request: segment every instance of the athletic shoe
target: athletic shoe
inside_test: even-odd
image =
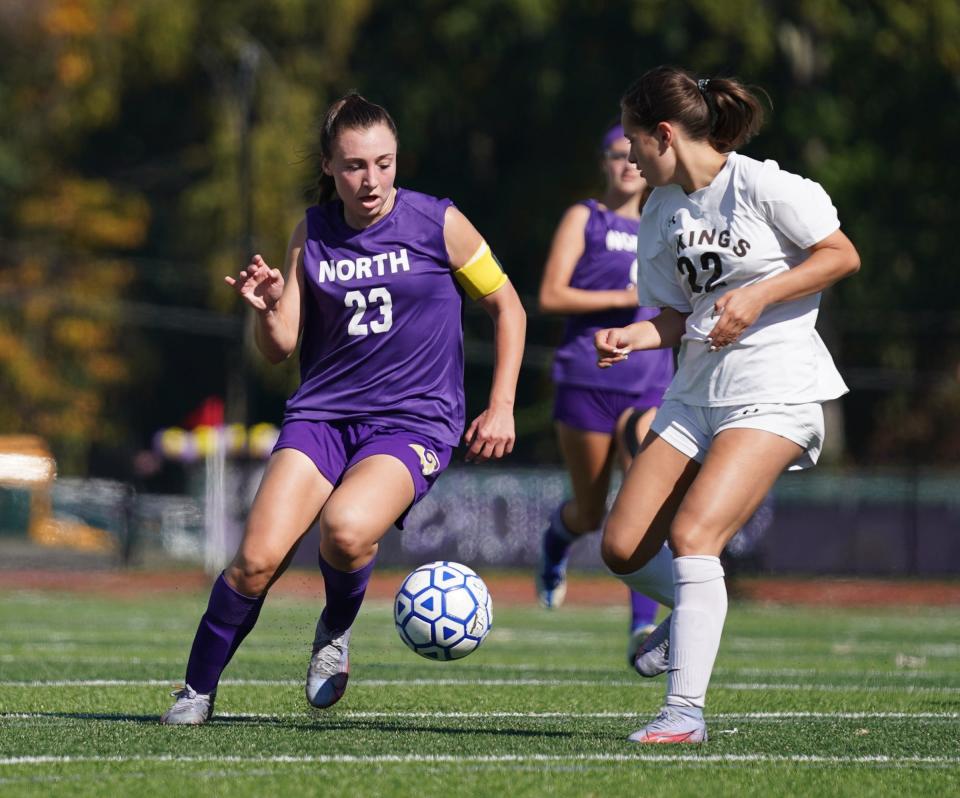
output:
[[[205,723],[212,717],[216,693],[216,689],[207,694],[199,694],[188,684],[178,691],[174,691],[171,695],[177,699],[170,709],[163,714],[160,720],[160,724],[171,725],[200,725]]]
[[[318,620],[306,681],[306,696],[309,703],[316,708],[325,708],[331,706],[341,699],[346,689],[349,673],[349,649],[350,629],[335,637],[326,627],[322,619]]]
[[[648,678],[657,676],[667,671],[669,663],[669,649],[671,614],[651,632],[637,649],[633,662],[634,669],[642,676]]]
[[[636,627],[631,632],[628,640],[627,653],[627,662],[630,667],[635,667],[635,662],[638,651],[644,642],[656,629],[656,624],[651,623]]]
[[[566,568],[567,562],[566,557],[558,563],[550,560],[542,551],[541,556],[535,576],[536,589],[539,602],[541,606],[547,609],[555,609],[563,604],[567,591]]]
[[[671,706],[663,706],[655,719],[645,727],[629,735],[627,740],[637,743],[698,743],[707,742],[708,736],[702,710],[698,708]]]

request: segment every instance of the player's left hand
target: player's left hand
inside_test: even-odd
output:
[[[742,288],[733,289],[722,296],[715,302],[713,315],[720,317],[706,337],[710,340],[710,351],[717,351],[721,348],[737,341],[744,330],[754,323],[764,310],[766,304],[756,286],[747,286]]]
[[[625,328],[607,328],[595,332],[594,343],[597,356],[597,365],[601,368],[609,368],[613,365],[627,359],[629,353],[632,349],[628,333]]]
[[[465,457],[466,462],[483,462],[493,459],[498,459],[512,452],[515,441],[515,429],[512,408],[491,405],[470,423],[463,440],[469,447]]]

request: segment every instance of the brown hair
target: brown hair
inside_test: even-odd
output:
[[[369,101],[355,91],[351,91],[328,107],[321,125],[320,132],[319,157],[322,164],[333,158],[333,147],[340,133],[345,130],[366,130],[378,124],[385,124],[398,142],[397,127],[391,115],[381,106]],[[332,200],[337,194],[333,177],[321,171],[318,183],[317,202],[322,203]]]
[[[693,140],[708,141],[718,152],[728,152],[744,145],[758,132],[764,121],[764,109],[754,92],[736,79],[730,78],[696,79],[687,71],[672,66],[660,66],[647,71],[626,91],[621,100],[621,109],[629,120],[644,130],[652,132],[658,123],[665,121],[679,123]]]

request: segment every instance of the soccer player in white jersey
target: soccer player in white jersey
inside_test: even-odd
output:
[[[815,328],[820,292],[859,269],[859,255],[842,231],[830,198],[818,184],[780,169],[776,162],[755,160],[735,152],[759,130],[764,112],[756,96],[735,79],[698,79],[675,67],[658,67],[643,74],[621,100],[622,120],[633,160],[654,190],[644,209],[638,239],[640,304],[662,308],[656,318],[595,333],[599,367],[614,368],[634,351],[680,345],[679,367],[641,450],[626,478],[603,531],[602,554],[610,570],[639,592],[661,592],[673,581],[674,612],[637,653],[636,669],[646,676],[668,672],[665,705],[653,721],[627,738],[638,743],[702,742],[708,738],[702,709],[728,608],[720,554],[727,542],[751,515],[783,470],[813,466],[824,443],[822,403],[840,396],[847,390]]]

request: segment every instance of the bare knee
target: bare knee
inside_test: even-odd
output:
[[[656,526],[641,528],[631,525],[620,516],[612,514],[608,519],[604,529],[601,544],[601,555],[604,562],[610,570],[616,574],[624,574],[631,573],[643,567],[653,559],[662,548],[666,534],[666,530],[661,530]]]
[[[320,518],[320,526],[322,545],[326,559],[333,559],[330,565],[351,568],[360,567],[372,556],[376,549],[376,544],[370,542],[363,533],[363,519],[361,514],[352,508],[344,506],[327,507]]]
[[[608,535],[604,534],[601,544],[601,556],[606,566],[615,573],[621,574],[630,572],[630,560],[632,553],[630,547],[624,546],[622,542],[610,538]]]
[[[283,561],[283,555],[268,551],[245,551],[242,547],[226,570],[225,575],[229,584],[240,593],[246,596],[260,596],[267,590]]]
[[[672,524],[670,532],[670,544],[677,556],[710,555],[718,556],[723,547],[721,530],[716,530],[705,524],[691,514],[682,512],[677,515]]]
[[[631,572],[642,566],[644,563],[637,564],[638,548],[637,536],[632,534],[614,519],[610,517],[604,529],[601,542],[601,555],[604,562],[609,569],[615,573],[622,574]]]

